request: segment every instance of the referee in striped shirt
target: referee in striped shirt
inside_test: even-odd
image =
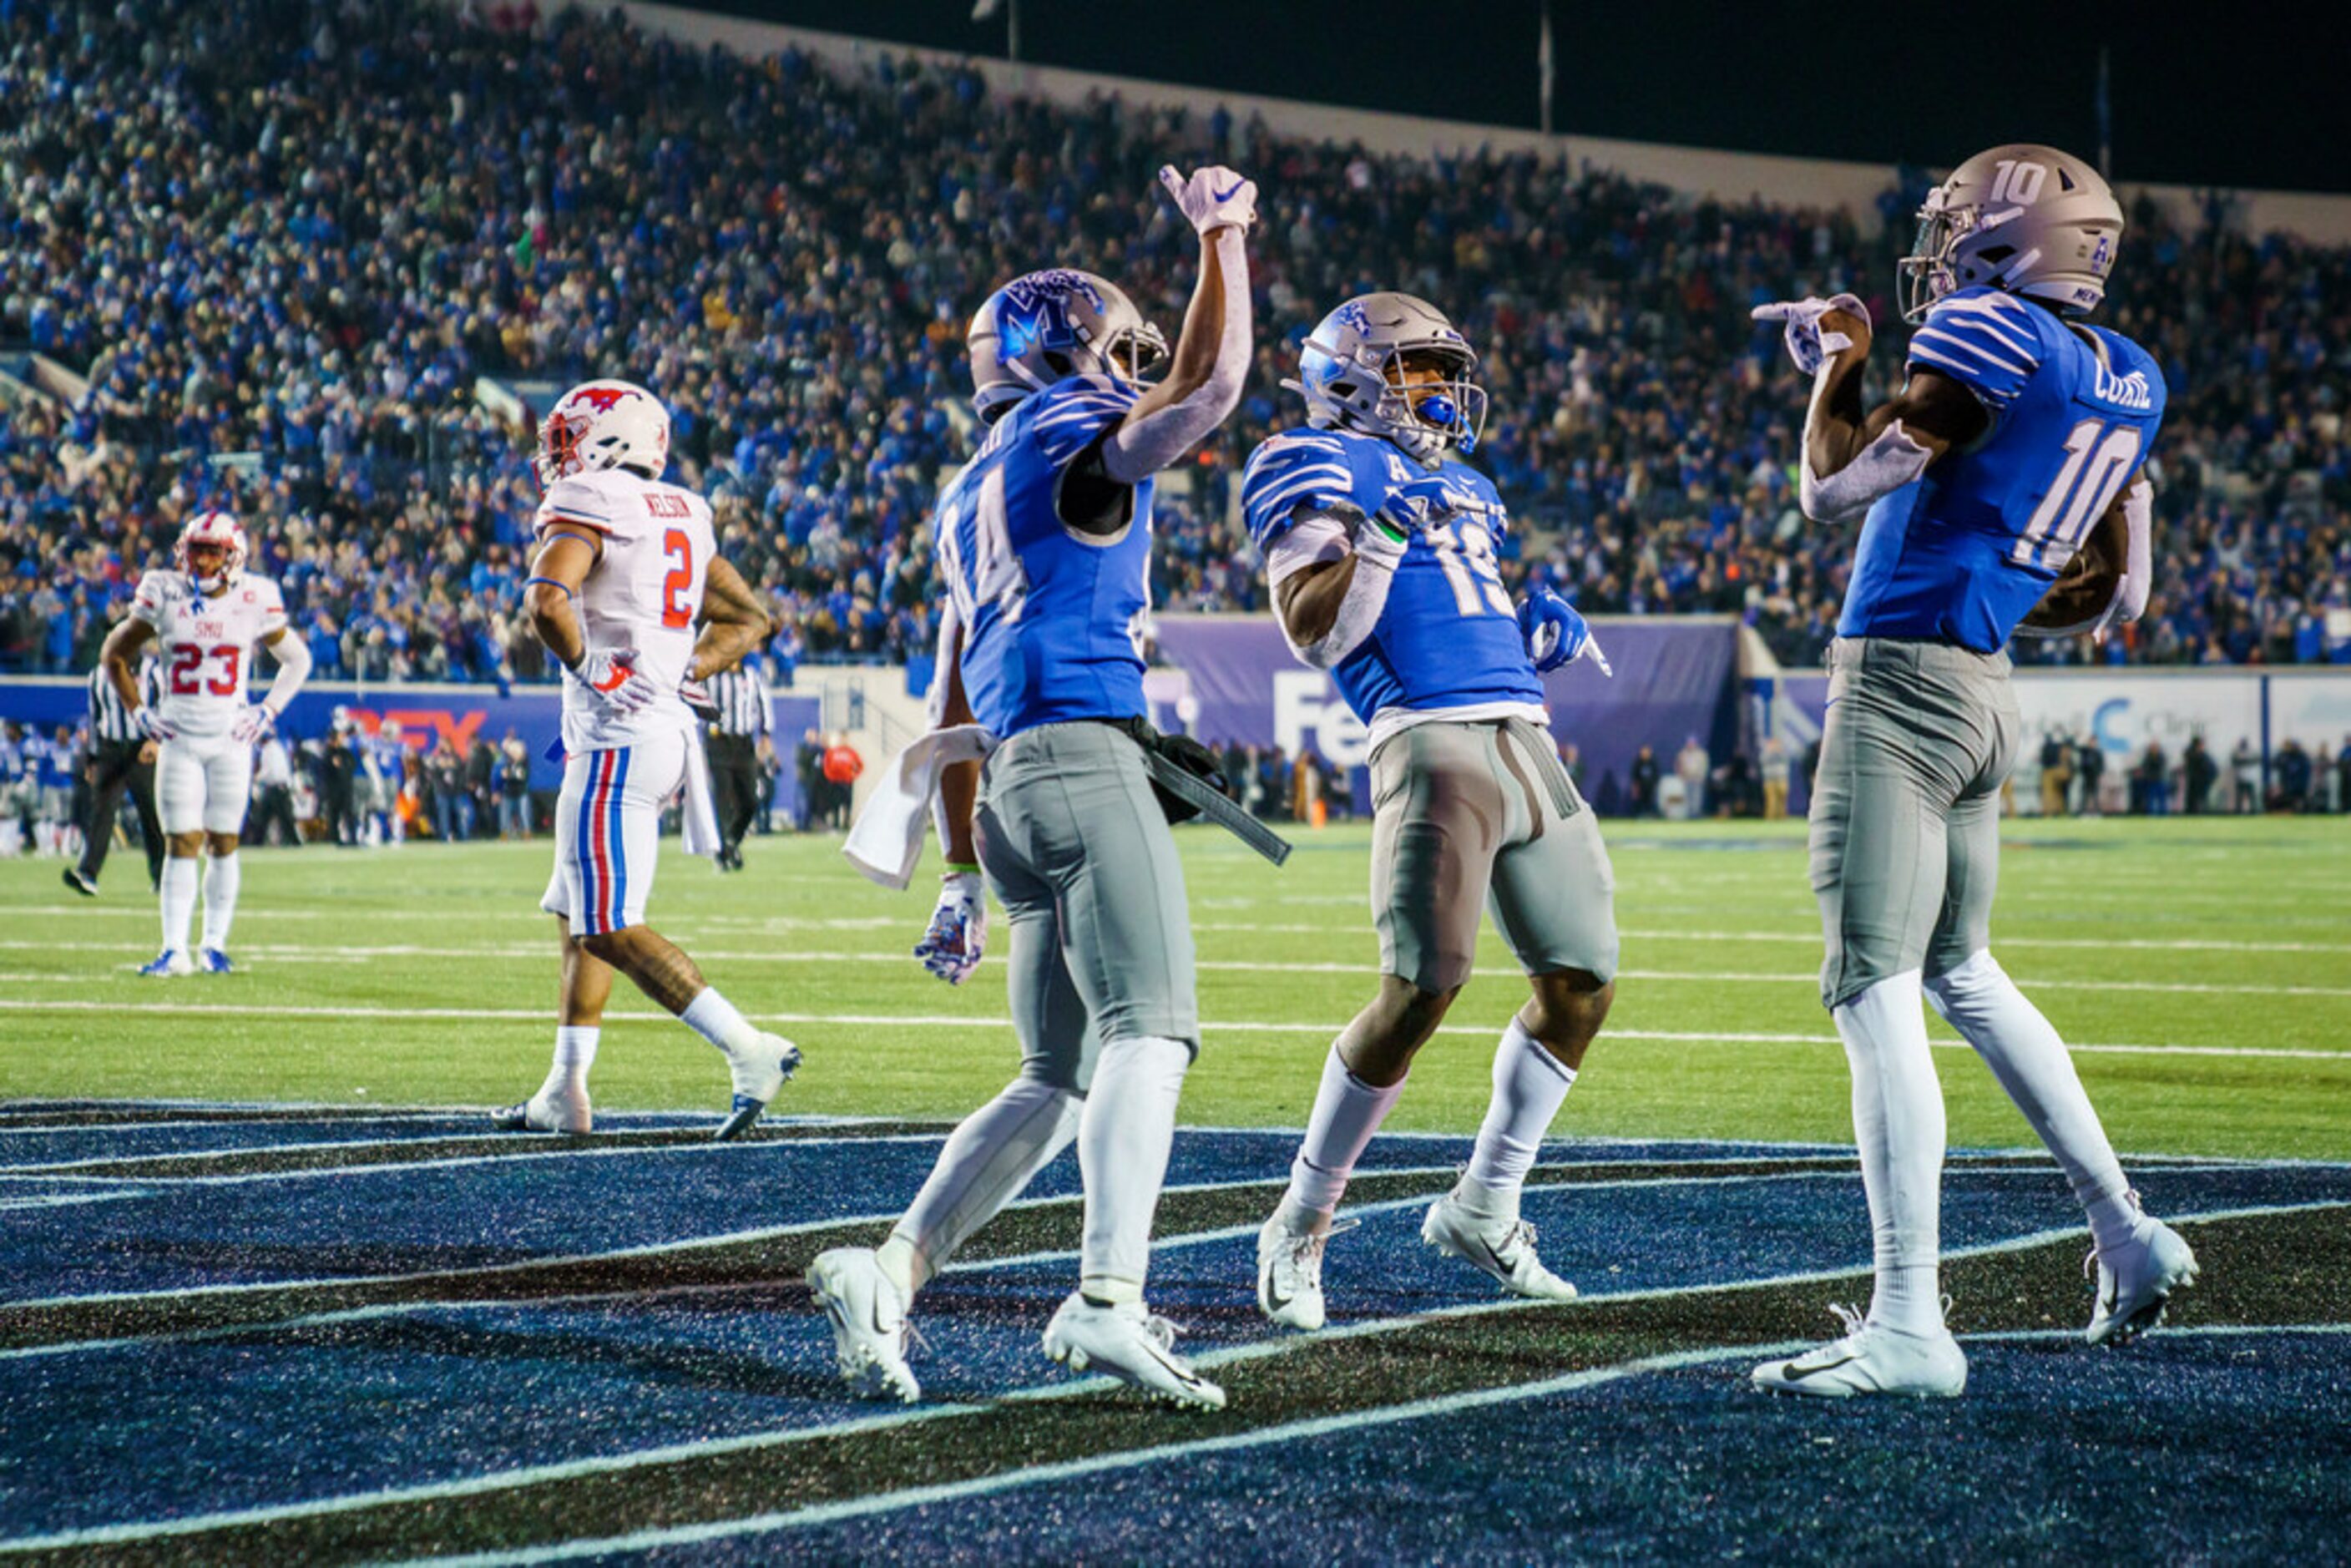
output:
[[[62,873],[65,884],[86,895],[96,896],[99,876],[110,852],[120,800],[127,787],[139,815],[152,885],[159,882],[164,852],[164,840],[155,800],[155,743],[143,737],[101,664],[89,676],[89,810],[82,826],[83,848],[78,863]],[[150,658],[141,667],[142,703],[152,706],[158,700],[156,663]]]
[[[738,871],[744,868],[739,845],[758,813],[762,791],[758,747],[760,738],[770,732],[769,693],[755,670],[740,664],[706,680],[705,685],[717,716],[705,725],[705,749],[723,843],[717,862],[721,870]]]

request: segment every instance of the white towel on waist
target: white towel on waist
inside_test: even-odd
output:
[[[684,776],[681,788],[681,836],[684,851],[692,856],[716,857],[724,847],[712,797],[708,768],[700,727],[690,732],[684,757]]]
[[[954,764],[982,759],[996,745],[995,737],[981,725],[965,725],[933,730],[901,750],[893,759],[856,820],[843,845],[843,853],[864,876],[883,886],[901,891],[908,885],[922,852],[925,828],[942,768]]]

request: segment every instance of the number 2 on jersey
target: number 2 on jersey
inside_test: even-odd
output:
[[[2039,564],[2063,570],[2096,519],[2104,514],[2121,487],[2141,446],[2142,434],[2137,426],[2122,425],[2108,432],[2104,421],[2093,417],[2077,423],[2064,443],[2066,458],[2011,551],[2011,560],[2021,564]]]
[[[694,581],[692,540],[684,529],[672,528],[665,531],[664,540],[664,557],[673,564],[664,581],[662,624],[664,628],[683,628],[691,624],[693,609],[689,600]]]

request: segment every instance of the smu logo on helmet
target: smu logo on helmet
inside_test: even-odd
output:
[[[639,395],[633,389],[605,387],[587,387],[575,392],[569,401],[589,405],[599,413],[608,413],[622,400]]]

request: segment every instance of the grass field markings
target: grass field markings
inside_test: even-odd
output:
[[[987,1402],[911,1407],[831,1427],[779,1428],[475,1475],[446,1481],[47,1534],[0,1539],[0,1553],[110,1545],[354,1512],[382,1506],[444,1500],[741,1453],[975,1415],[1004,1406],[1070,1400],[1104,1391],[1108,1379],[1090,1378],[1018,1390]],[[1204,1352],[1191,1359],[1203,1368],[1236,1364],[1343,1340],[1385,1335],[1455,1320],[1545,1310],[1571,1312],[1581,1307],[1819,1284],[1867,1278],[1873,1266],[1865,1262],[1840,1269],[1802,1271],[1738,1281],[1591,1293],[1570,1302],[1541,1302],[1515,1298],[1447,1307]],[[2263,1205],[2173,1215],[2174,1225],[2208,1224],[2350,1208],[2351,1197],[2283,1205]],[[1945,1250],[1943,1262],[2026,1251],[2082,1239],[2077,1226]],[[1751,1354],[1761,1359],[1816,1343],[1806,1340],[1716,1347],[1719,1359]],[[538,1561],[582,1542],[529,1548],[496,1561]],[[1494,1395],[1496,1404],[1529,1384],[1471,1392]],[[994,1480],[1040,1473],[1033,1467],[978,1479]],[[622,1551],[608,1541],[595,1544],[596,1552]],[[1403,1406],[1350,1414],[1372,1416]],[[1232,1435],[1246,1439],[1269,1429]]]
[[[268,963],[328,964],[360,958],[422,957],[492,961],[548,956],[544,946],[437,947],[408,945],[343,946],[256,946],[240,949],[240,956]],[[2295,997],[2351,998],[2351,987],[2096,979],[2018,977],[2016,984],[2033,989]],[[907,954],[895,947],[876,951],[698,951],[697,959],[727,963],[906,964]],[[1619,970],[1617,979],[1636,981],[1819,986],[1818,971],[1762,973],[1642,968]],[[1199,959],[1195,967],[1202,971],[1370,976],[1376,967],[1369,962],[1235,960]],[[144,952],[123,944],[0,942],[0,950],[13,947],[131,953]],[[1472,977],[1501,981],[1523,979],[1523,970],[1509,967],[1479,967]],[[0,976],[0,979],[61,981],[81,977],[55,975]]]
[[[0,1012],[140,1012],[168,1016],[225,1016],[429,1019],[481,1021],[545,1021],[546,1009],[334,1007],[295,1004],[123,1003],[68,998],[51,1000],[0,998]],[[848,1013],[761,1011],[748,1015],[757,1020],[789,1024],[961,1030],[1013,1028],[1009,1018],[975,1015]],[[2131,1043],[2068,1042],[2074,1053],[2351,1061],[2351,1042],[2342,1049]],[[1842,1045],[1839,1037],[1829,1033],[1610,1029],[1602,1037],[1608,1040],[1708,1044]],[[1300,1034],[1333,1038],[1344,1025],[1247,1020],[1203,1022],[1204,1032]],[[605,1014],[606,1022],[667,1022],[668,1013],[612,1010]],[[1493,1038],[1496,1027],[1479,1024],[1440,1024],[1437,1033]],[[1971,1050],[1961,1040],[1934,1040],[1935,1048],[1957,1051]]]
[[[2286,941],[2257,941],[2225,939],[2097,938],[2020,936],[2003,933],[1995,946],[2001,948],[2042,947],[2066,949],[2351,954],[2351,944]],[[1819,947],[1822,939],[1817,929],[1747,931],[1619,928],[1621,938],[1642,940],[1787,943]]]
[[[1443,1416],[1575,1392],[1654,1373],[1681,1370],[1751,1357],[1766,1359],[1811,1348],[1806,1341],[1714,1346],[1645,1357],[1528,1383],[1459,1393],[1248,1430],[1022,1468],[968,1479],[902,1490],[735,1520],[651,1529],[617,1536],[510,1551],[405,1559],[451,1568],[493,1568],[686,1545],[821,1526],[929,1505],[982,1498],[1038,1485]]]

